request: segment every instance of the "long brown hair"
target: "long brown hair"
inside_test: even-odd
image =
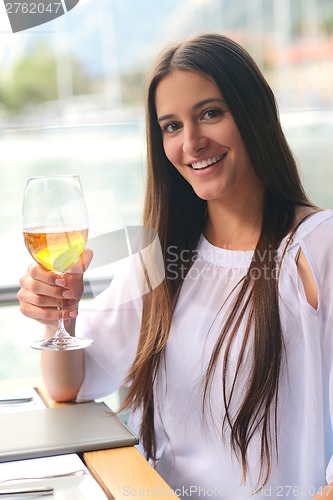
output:
[[[221,370],[225,408],[220,411],[225,416],[223,425],[230,425],[231,445],[241,461],[244,479],[247,473],[247,451],[251,438],[257,430],[261,431],[261,468],[257,484],[267,482],[271,468],[272,439],[271,416],[276,430],[277,422],[276,415],[280,370],[283,351],[283,340],[279,313],[277,279],[266,279],[275,276],[277,263],[271,256],[291,227],[297,205],[312,206],[303,190],[294,159],[281,128],[274,95],[254,61],[244,49],[228,38],[217,34],[204,34],[168,48],[160,57],[152,71],[148,84],[146,113],[148,166],[144,213],[144,224],[157,230],[166,264],[168,247],[174,246],[180,257],[183,249],[194,251],[204,227],[208,204],[196,195],[191,187],[167,159],[163,147],[161,131],[157,121],[155,105],[155,94],[158,83],[167,75],[174,70],[198,71],[212,78],[219,88],[238,127],[255,170],[265,189],[261,233],[247,274],[239,285],[239,291],[232,310],[213,349],[204,385],[203,406],[207,402],[212,377],[217,368]],[[125,404],[142,411],[141,438],[148,458],[156,458],[156,442],[154,430],[154,385],[168,338],[174,309],[183,281],[184,273],[173,273],[172,278],[165,264],[165,280],[143,298],[143,312],[140,338],[136,357],[127,378],[131,385]],[[231,401],[251,332],[253,332],[253,357],[251,374],[241,405],[235,413],[231,413]],[[248,319],[231,392],[226,386],[230,348],[246,311]],[[217,362],[223,344],[224,354],[222,367]],[[185,265],[179,257],[178,264]],[[253,280],[253,272],[258,274]]]

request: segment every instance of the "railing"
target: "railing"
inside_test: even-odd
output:
[[[16,296],[17,293],[19,289],[19,286],[14,285],[10,285],[5,287],[0,287],[0,306],[5,305],[13,305],[17,303],[18,302]]]
[[[84,291],[83,298],[92,298],[100,293],[108,287],[112,278],[109,277],[105,278],[96,278],[84,281]],[[18,303],[17,294],[20,288],[19,285],[8,285],[0,288],[0,307],[2,306],[17,305]]]

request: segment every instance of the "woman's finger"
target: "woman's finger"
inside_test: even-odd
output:
[[[38,321],[46,325],[56,325],[59,318],[59,312],[56,307],[39,307],[27,302],[20,302],[20,311],[26,316],[30,318]],[[77,316],[77,308],[75,307],[73,308],[65,308],[63,312],[65,321],[69,320]]]
[[[68,270],[68,273],[73,274],[82,274],[86,271],[90,264],[93,257],[93,253],[91,249],[87,248],[82,252],[82,253],[79,260]]]
[[[57,286],[51,282],[51,283],[34,279],[29,273],[20,279],[21,290],[19,291],[18,298],[23,300],[26,298],[25,291],[36,296],[43,296],[50,297],[54,299],[65,298],[69,299],[74,297],[73,292],[67,290],[67,294],[64,296],[65,288]],[[54,278],[52,281],[54,282]]]

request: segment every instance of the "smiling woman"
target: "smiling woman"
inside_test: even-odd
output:
[[[283,133],[273,93],[250,55],[230,38],[214,33],[198,36],[163,50],[147,81],[147,172],[143,224],[157,232],[158,243],[130,256],[93,310],[77,313],[75,304],[68,304],[65,317],[72,334],[95,339],[91,347],[66,358],[55,353],[42,353],[42,372],[50,394],[59,402],[75,395],[77,402],[103,396],[125,383],[129,390],[123,406],[131,409],[129,425],[140,437],[141,450],[175,491],[191,491],[196,499],[204,490],[216,498],[258,498],[270,491],[272,497],[279,497],[283,485],[291,485],[309,497],[333,479],[333,433],[331,421],[323,416],[333,415],[331,368],[333,361],[331,326],[333,319],[332,271],[333,212],[316,207],[305,194],[291,150]],[[57,320],[57,298],[69,293],[80,301],[82,275],[57,283],[52,275],[36,264],[23,275],[18,296],[22,313],[46,325],[45,338],[51,337]]]
[[[261,202],[263,198],[263,186],[254,170],[245,145],[225,100],[218,87],[212,79],[195,71],[179,71],[175,70],[161,80],[156,90],[156,109],[159,123],[162,130],[164,151],[168,159],[189,183],[200,198],[208,201],[208,210],[214,206],[213,199],[217,203],[222,203],[230,209],[230,202],[240,208],[241,204],[248,207],[256,207],[261,211]],[[224,241],[224,245],[231,247],[231,242]],[[251,218],[257,218],[255,214],[250,213]],[[243,237],[247,237],[243,229]]]
[[[333,207],[333,87],[332,26],[328,0],[256,0],[180,0],[132,2],[121,0],[58,0],[62,7],[77,4],[70,12],[21,36],[13,35],[5,10],[0,18],[0,129],[2,298],[14,298],[22,275],[21,309],[27,316],[20,315],[18,303],[1,309],[0,378],[14,378],[40,374],[38,354],[28,346],[45,330],[42,317],[43,287],[50,292],[48,314],[56,321],[55,295],[68,291],[50,286],[50,276],[34,266],[32,276],[27,271],[30,260],[23,244],[20,210],[26,176],[79,173],[88,202],[92,237],[142,222],[144,171],[149,164],[144,212],[145,224],[157,230],[164,257],[156,263],[165,271],[166,280],[158,286],[154,277],[155,261],[141,272],[140,266],[152,249],[132,256],[109,288],[96,302],[82,300],[76,325],[78,336],[94,337],[94,344],[85,354],[85,375],[80,387],[71,375],[76,368],[74,360],[68,368],[58,356],[43,359],[43,373],[50,391],[59,399],[68,398],[68,387],[79,401],[109,394],[126,380],[130,386],[131,425],[141,438],[141,448],[176,491],[185,497],[249,498],[302,496],[307,499],[333,478],[332,390],[330,373],[332,362],[332,218],[329,211],[318,211],[291,233],[311,205],[300,188],[290,151],[284,140],[269,82],[280,106],[283,129],[300,169],[302,182],[313,205]],[[150,74],[147,105],[148,157],[146,162],[142,116],[142,88],[152,56],[161,44],[214,29],[245,45],[265,75],[266,83],[247,53],[225,38],[193,40],[167,48]],[[88,270],[84,281],[91,280],[93,293],[113,275],[106,266]],[[16,2],[16,8],[43,10],[56,1]],[[139,289],[149,275],[151,289]]]

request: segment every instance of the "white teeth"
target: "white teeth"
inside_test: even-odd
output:
[[[216,163],[222,159],[225,155],[224,153],[224,155],[216,156],[213,157],[203,161],[191,164],[192,168],[196,170],[199,170]]]

